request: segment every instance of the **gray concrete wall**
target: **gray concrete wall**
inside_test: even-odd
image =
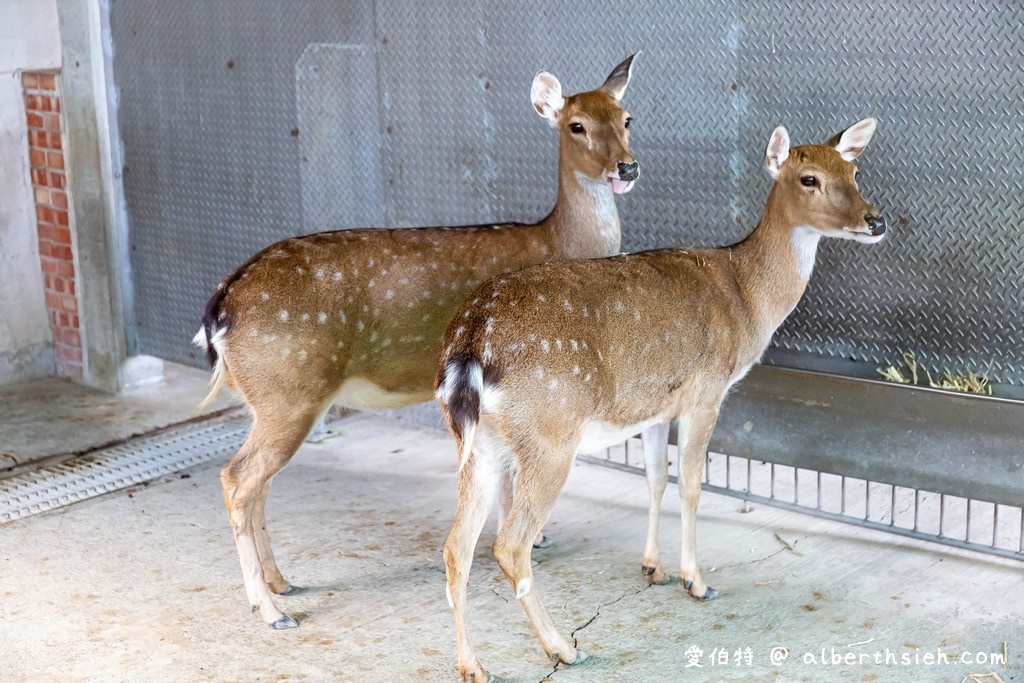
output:
[[[60,69],[61,55],[57,18],[56,0],[6,0],[0,4],[0,280],[3,284],[0,296],[0,385],[27,377],[52,374],[54,367],[51,334],[44,305],[43,280],[40,269],[35,214],[30,180],[25,111],[20,76],[21,71]]]

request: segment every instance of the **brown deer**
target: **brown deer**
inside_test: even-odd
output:
[[[537,592],[531,568],[531,542],[559,495],[577,452],[593,452],[642,432],[651,502],[648,535],[642,564],[644,577],[652,583],[664,581],[657,540],[658,510],[666,485],[668,424],[678,424],[682,528],[681,581],[692,596],[708,601],[717,595],[701,578],[696,557],[696,514],[706,450],[725,393],[763,355],[772,335],[800,300],[812,271],[819,240],[823,235],[873,243],[883,239],[886,222],[859,193],[854,163],[874,132],[876,120],[868,117],[824,144],[791,148],[785,127],[776,127],[768,142],[765,166],[775,181],[759,224],[745,240],[728,248],[652,251],[597,260],[539,265],[492,279],[475,291],[448,325],[436,386],[444,415],[456,439],[460,456],[458,508],[444,551],[450,602],[454,613],[460,672],[464,680],[489,680],[473,651],[466,623],[466,587],[475,546],[503,477],[512,478],[512,504],[491,549],[536,630],[543,649],[556,663],[575,664],[586,656],[557,631]]]
[[[257,254],[222,281],[207,305],[195,343],[206,348],[214,372],[207,404],[224,384],[240,392],[254,415],[248,439],[220,472],[224,498],[233,530],[249,602],[266,623],[277,629],[296,627],[297,622],[277,609],[270,593],[287,594],[291,589],[275,562],[265,523],[264,507],[272,478],[288,463],[308,433],[333,403],[353,409],[393,408],[430,400],[445,326],[453,311],[477,285],[492,276],[546,261],[607,256],[620,251],[620,223],[613,196],[630,190],[640,170],[629,148],[631,116],[620,104],[630,78],[634,54],[617,66],[599,89],[565,97],[558,79],[543,70],[534,77],[531,94],[534,107],[560,135],[557,202],[551,214],[536,225],[507,224],[445,228],[344,230],[292,238],[274,244]]]

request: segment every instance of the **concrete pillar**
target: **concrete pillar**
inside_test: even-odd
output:
[[[83,383],[111,392],[118,392],[138,384],[159,380],[162,376],[162,361],[147,357],[129,358],[127,334],[131,312],[131,290],[127,224],[121,184],[119,141],[113,107],[114,98],[107,0],[57,0],[63,67],[61,77],[66,148],[65,161],[70,190],[69,207],[76,233],[76,272],[83,361]]]

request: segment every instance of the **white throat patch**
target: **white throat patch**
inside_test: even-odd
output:
[[[792,233],[792,240],[793,252],[796,263],[798,275],[803,279],[809,279],[814,267],[816,258],[816,252],[820,238],[822,237],[821,233],[809,226],[797,226]]]
[[[602,237],[610,237],[617,222],[617,212],[614,199],[614,195],[609,184],[605,181],[597,182],[577,171],[575,171],[576,178],[581,187],[590,195],[594,203],[595,217],[600,225],[600,233]]]

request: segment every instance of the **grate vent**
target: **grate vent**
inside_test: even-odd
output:
[[[250,421],[247,415],[235,415],[199,423],[191,423],[167,429],[155,434],[138,438],[113,446],[96,450],[64,462],[35,469],[0,481],[0,524],[52,510],[144,482],[233,454],[240,446],[248,431]]]

